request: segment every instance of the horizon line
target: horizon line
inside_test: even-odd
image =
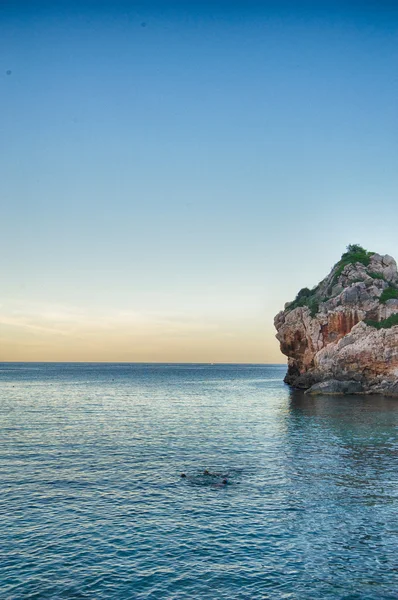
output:
[[[195,362],[151,361],[35,361],[31,360],[27,361],[13,361],[1,360],[0,364],[128,364],[149,365],[153,364],[162,365],[244,365],[275,366],[286,366],[286,363],[270,363],[248,362]]]

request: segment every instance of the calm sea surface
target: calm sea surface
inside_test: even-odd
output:
[[[381,397],[309,397],[291,392],[282,382],[285,366],[89,364],[5,364],[0,365],[0,599],[9,599],[230,599],[377,600],[398,598],[398,401]]]

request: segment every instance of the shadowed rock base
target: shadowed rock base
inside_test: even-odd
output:
[[[323,394],[332,395],[355,394],[359,394],[364,392],[363,387],[360,382],[352,381],[341,381],[332,379],[327,381],[326,381],[315,384],[305,391],[306,394],[317,395]]]

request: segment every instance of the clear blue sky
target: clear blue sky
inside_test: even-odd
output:
[[[398,257],[397,225],[398,155],[398,7],[396,3],[337,3],[317,9],[306,3],[165,2],[159,3],[2,3],[0,10],[1,195],[0,248],[2,263],[0,306],[0,360],[98,360],[282,362],[272,325],[274,314],[304,286],[313,286],[325,275],[350,242]]]

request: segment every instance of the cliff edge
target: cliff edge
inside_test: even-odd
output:
[[[276,316],[274,321],[281,350],[288,358],[288,370],[284,382],[310,393],[379,393],[398,397],[398,279],[397,264],[391,256],[369,252],[358,245],[350,245],[328,275],[314,289],[302,288],[293,302],[285,304],[285,308]]]

